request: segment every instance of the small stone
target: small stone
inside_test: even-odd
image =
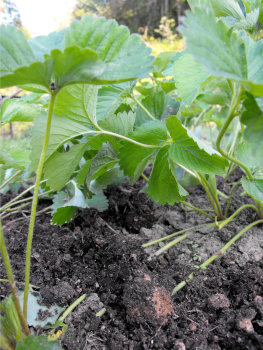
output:
[[[209,298],[208,301],[211,307],[213,307],[215,309],[222,309],[229,308],[230,306],[230,302],[228,298],[223,294],[221,294],[217,293]]]
[[[250,319],[244,319],[246,318],[239,320],[237,323],[237,328],[244,331],[248,333],[254,333],[254,329]]]
[[[173,349],[178,350],[186,350],[186,348],[183,342],[181,341],[176,341],[174,345],[175,345],[175,348]]]
[[[194,322],[191,322],[189,325],[189,329],[193,332],[195,332],[197,328]]]

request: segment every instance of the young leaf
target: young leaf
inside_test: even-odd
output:
[[[65,153],[61,153],[57,152],[53,153],[47,160],[44,165],[44,178],[47,179],[47,184],[51,189],[59,191],[64,187],[66,183],[70,178],[73,172],[78,165],[86,149],[87,149],[88,143],[81,143],[71,147],[69,151]]]
[[[101,192],[105,189],[110,185],[114,184],[119,181],[122,182],[124,181],[125,177],[123,173],[118,166],[113,168],[107,171],[95,179],[91,181],[89,188],[92,193],[97,194]]]
[[[205,81],[209,76],[208,72],[204,72],[200,64],[193,60],[192,55],[187,54],[176,60],[172,72],[175,81],[175,85],[177,89],[177,93],[181,98],[183,103],[190,105],[197,95],[201,84],[205,82]]]
[[[134,124],[135,120],[135,113],[131,112],[128,113],[124,112],[123,113],[119,113],[116,115],[112,115],[108,117],[107,117],[103,120],[99,121],[99,126],[104,130],[110,131],[124,136],[128,136],[129,133],[133,131]]]
[[[77,175],[76,179],[77,181],[77,185],[79,186],[83,186],[87,175],[89,171],[90,167],[92,163],[93,159],[88,159],[85,164],[83,164]],[[93,193],[95,193],[94,191]]]
[[[124,172],[124,174],[132,178],[132,184],[136,181],[145,167],[148,161],[152,155],[156,150],[156,148],[146,148],[139,146],[127,141],[121,141],[122,148],[121,146],[119,153],[120,163],[120,167]],[[165,124],[159,120],[155,120],[142,125],[143,126],[138,127],[135,131],[128,135],[129,138],[138,142],[148,145],[162,146],[167,139],[167,132]]]
[[[149,94],[141,100],[142,105],[147,109],[154,118],[161,120],[168,116],[172,113],[176,113],[178,109],[178,102],[173,99],[168,95],[160,88],[154,88],[149,90]],[[151,120],[148,114],[138,105],[136,112],[136,125],[139,126]]]
[[[74,84],[65,87],[60,91],[55,102],[54,113],[58,115],[72,120],[87,126],[93,126],[92,122],[96,123],[96,108],[98,87],[93,85],[79,84]]]
[[[184,166],[191,170],[209,174],[224,174],[225,170],[229,163],[215,150],[206,144],[185,128],[181,123],[175,116],[171,116],[166,121],[167,127],[170,134],[172,138],[172,143],[169,152],[170,157],[174,162]]]
[[[174,57],[175,53],[176,52],[164,52],[158,55],[153,63],[154,66],[153,73],[155,76],[159,76],[161,77],[163,76],[163,72],[166,68],[167,66],[170,62],[172,57]]]
[[[148,187],[148,194],[155,202],[159,202],[164,205],[165,204],[173,205],[175,202],[179,202],[185,199],[188,194],[181,186],[177,181],[176,171],[173,163],[169,157],[169,146],[165,146],[158,152],[155,160],[153,169],[149,180]]]
[[[238,20],[243,19],[244,19],[244,16],[242,11],[237,1],[233,0],[221,0],[219,1],[215,0],[211,0],[212,6],[216,16],[222,17],[229,16],[233,17]]]
[[[132,89],[133,88],[129,85],[123,90],[119,88],[110,86],[104,86],[100,88],[98,92],[97,107],[97,120],[103,120],[108,116],[113,115],[123,102],[124,103],[131,104],[133,100],[130,98]]]
[[[102,147],[98,152],[95,157],[94,157],[88,173],[86,178],[86,182],[88,186],[92,180],[106,172],[108,170],[112,168],[118,163],[119,159],[117,158],[117,154],[114,149],[110,143],[104,143]]]
[[[69,223],[74,217],[77,211],[77,208],[87,208],[89,207],[82,192],[78,188],[75,182],[71,180],[71,182],[67,187],[67,193],[64,191],[59,192],[54,198],[52,208],[52,213],[53,217],[51,222],[56,225],[60,225],[65,223]]]
[[[40,107],[29,103],[24,102],[21,100],[15,99],[9,100],[11,99],[6,99],[3,103],[0,110],[0,119],[3,124],[5,124],[11,122],[31,122],[40,112]]]

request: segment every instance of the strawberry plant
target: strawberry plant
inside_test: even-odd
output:
[[[0,247],[11,288],[17,313],[26,336],[30,335],[27,323],[27,315],[30,269],[30,263],[32,242],[38,197],[44,163],[49,161],[53,154],[53,166],[59,154],[60,162],[53,168],[62,170],[61,166],[66,161],[69,175],[63,176],[53,189],[62,189],[84,153],[89,147],[89,143],[102,146],[103,142],[102,137],[96,138],[92,130],[99,128],[94,113],[94,104],[97,98],[98,85],[127,82],[149,72],[153,58],[149,56],[150,50],[142,44],[139,36],[130,34],[128,29],[123,26],[118,27],[117,23],[113,20],[107,21],[103,18],[94,19],[87,15],[81,22],[74,21],[66,30],[53,33],[46,37],[38,37],[27,41],[21,31],[16,31],[12,26],[1,26],[0,62],[1,80],[0,87],[4,88],[17,85],[36,93],[46,93],[50,96],[47,109],[19,104],[10,108],[10,101],[6,100],[2,107],[4,120],[15,121],[25,118],[30,121],[37,114],[42,133],[32,139],[32,151],[30,157],[31,162],[28,171],[36,173],[30,220],[26,257],[24,303],[22,311],[20,306],[10,263],[4,240],[2,229],[0,226]],[[8,168],[19,169],[10,179],[20,174],[25,169],[28,156],[23,150],[8,150],[1,153],[2,172]],[[74,103],[79,100],[79,95],[74,98],[74,89],[79,91],[87,99],[81,108],[89,115],[80,116],[77,121],[68,119],[66,124],[63,113],[68,114],[67,108],[78,108]],[[66,142],[64,137],[71,139],[73,135],[81,133],[83,135],[90,134],[91,138],[73,145],[67,154],[71,159],[63,159],[63,154],[57,152],[62,141]],[[80,205],[82,198],[75,182],[71,179],[73,197],[64,210],[63,214],[72,215],[73,208]],[[65,106],[63,99],[68,98],[68,94],[73,94],[71,105]],[[63,110],[57,120],[52,122],[58,109]],[[5,344],[3,339],[1,346],[12,349],[11,345]],[[50,186],[53,182],[50,176],[46,185]],[[62,137],[56,137],[56,133],[61,133]],[[9,179],[1,186],[8,185]],[[60,194],[58,201],[63,199]],[[54,134],[54,128],[58,127]]]
[[[137,35],[130,35],[127,29],[103,18],[93,19],[87,16],[80,22],[73,22],[69,28],[47,36],[27,40],[11,27],[4,27],[2,31],[2,87],[17,85],[33,93],[21,101],[5,100],[1,110],[1,118],[4,123],[12,121],[34,121],[30,154],[22,150],[6,149],[1,159],[2,188],[22,177],[29,178],[36,174],[28,240],[25,286],[24,312],[19,314],[23,322],[26,318],[31,246],[38,197],[48,197],[53,199],[52,212],[52,224],[61,225],[73,219],[78,210],[94,207],[101,211],[107,208],[108,202],[102,190],[120,183],[128,176],[133,185],[142,175],[148,183],[144,190],[155,202],[172,205],[176,202],[181,204],[184,210],[195,210],[209,218],[211,222],[202,226],[217,226],[219,230],[235,218],[245,208],[252,208],[259,218],[245,228],[228,242],[223,248],[199,267],[204,269],[250,228],[263,223],[262,120],[263,110],[262,39],[258,40],[259,21],[262,15],[260,1],[195,1],[190,1],[192,12],[188,12],[180,29],[186,40],[186,50],[178,53],[163,53],[154,60]],[[186,201],[188,187],[201,183],[208,196],[212,209],[197,208]],[[234,183],[229,197],[217,190],[216,176],[224,176],[225,181],[236,167],[240,167],[244,174],[239,183]],[[244,190],[254,201],[255,205],[248,204],[241,207],[228,218],[228,211],[236,186],[242,186]],[[33,187],[29,188],[1,208],[2,216],[28,205],[29,199],[19,199]],[[153,244],[180,235],[154,255],[159,255],[175,244],[187,238],[189,228],[145,245]],[[143,173],[146,167],[151,164],[152,169],[149,179]],[[224,208],[219,204],[219,195],[228,200]],[[175,288],[174,293],[185,285],[184,281]],[[1,248],[7,262],[4,242]],[[11,264],[6,263],[8,272]],[[193,278],[192,273],[186,281]]]

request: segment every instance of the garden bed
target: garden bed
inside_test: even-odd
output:
[[[86,292],[87,297],[65,320],[70,327],[62,340],[63,349],[107,349],[111,350],[172,349],[232,349],[263,349],[263,243],[262,226],[254,226],[222,256],[204,270],[199,270],[195,267],[222,248],[227,241],[255,219],[253,210],[246,209],[237,217],[237,221],[228,225],[220,231],[215,228],[199,228],[197,226],[210,220],[198,213],[185,212],[179,204],[162,206],[155,203],[140,191],[146,182],[141,178],[132,188],[127,182],[106,192],[110,205],[107,211],[100,213],[95,210],[84,209],[70,224],[59,227],[50,225],[50,215],[46,214],[37,217],[33,242],[31,277],[31,283],[38,286],[46,304],[56,303],[62,306],[70,305],[80,296]],[[24,259],[29,221],[25,220],[9,223],[22,215],[3,220],[4,231],[16,281],[24,281]],[[148,261],[149,254],[154,250],[160,249],[159,245],[144,249],[141,244],[189,227],[196,227],[184,242],[177,245],[161,256]],[[191,203],[201,208],[209,208],[209,203],[201,186],[197,186],[189,190]],[[230,215],[241,205],[240,200],[247,204],[252,200],[247,196],[240,196],[241,189],[236,191],[229,211]],[[188,285],[172,297],[171,293],[175,285],[186,278],[192,271],[196,271],[196,277]],[[2,299],[10,293],[7,283],[0,283],[0,294]],[[218,189],[228,195],[231,188],[222,182]],[[39,210],[51,205],[48,201],[41,200],[38,206]],[[0,278],[6,278],[2,261],[0,259]],[[101,317],[96,317],[96,313],[105,306],[107,312]],[[235,172],[229,181],[233,182],[238,180],[240,173]],[[9,200],[7,193],[2,201]],[[222,199],[223,207],[226,199]]]

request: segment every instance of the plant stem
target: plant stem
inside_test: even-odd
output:
[[[38,199],[39,187],[41,180],[42,172],[48,146],[51,124],[52,116],[55,100],[59,90],[55,92],[50,92],[50,98],[48,112],[46,127],[44,142],[43,148],[42,150],[38,167],[36,174],[36,179],[35,183],[30,220],[28,236],[27,245],[26,256],[25,279],[24,299],[23,310],[24,316],[27,320],[27,314],[28,296],[29,290],[30,268],[30,263],[32,243],[35,220]]]
[[[221,143],[222,139],[226,132],[228,127],[232,121],[236,116],[236,110],[240,102],[241,94],[242,91],[240,87],[238,87],[238,91],[236,91],[237,89],[237,85],[236,82],[233,86],[233,95],[231,105],[229,109],[228,117],[226,118],[225,122],[222,127],[217,138],[216,143],[217,150],[221,153],[221,155],[232,162],[236,163],[237,164],[241,167],[243,168],[247,175],[248,179],[252,181],[253,177],[248,167],[237,159],[227,154],[221,147]]]
[[[16,202],[15,201],[20,198],[28,192],[33,189],[35,185],[34,185],[30,187],[16,197],[10,201],[5,205],[0,208],[0,213],[2,210],[3,212],[6,207],[10,207],[10,204],[14,202],[15,202],[15,205],[16,204],[19,202]],[[47,181],[45,180],[43,180],[39,183],[41,184]]]
[[[258,211],[258,215],[260,219],[263,219],[263,207],[262,203],[256,200],[255,201]]]
[[[181,207],[184,211],[189,212],[194,212],[193,208],[192,210],[188,209],[187,210],[181,202]],[[205,212],[214,212],[214,210],[210,209],[199,209]]]
[[[258,224],[263,223],[263,220],[259,220],[249,225],[241,231],[226,244],[220,251],[216,253],[202,264],[201,266],[200,264],[200,268],[203,269],[207,266],[212,262],[226,251],[231,245],[247,231],[254,226]],[[179,291],[182,288],[189,282],[194,278],[194,273],[191,273],[187,278],[185,281],[183,281],[177,285],[174,289],[172,293],[172,295]]]
[[[202,184],[206,191],[206,188],[204,186],[204,182],[208,188],[211,193],[214,200],[215,201],[211,200],[210,195],[209,197],[212,204],[212,206],[214,202],[215,202],[217,209],[215,212],[220,219],[223,219],[223,217],[220,205],[218,200],[217,193],[214,193],[214,192],[211,186],[204,176],[200,173],[198,173],[202,181]],[[208,196],[209,194],[208,189],[207,192]]]
[[[1,332],[0,334],[0,343],[1,349],[6,350],[15,350],[15,348],[8,342],[6,338],[1,335]]]
[[[231,163],[231,165],[229,171],[225,177],[225,181],[227,181],[228,177],[232,174],[231,173],[239,166],[234,163]]]
[[[215,223],[211,223],[209,224],[203,224],[196,226],[185,229],[172,234],[161,238],[157,240],[146,243],[141,246],[144,248],[145,248],[154,244],[156,244],[165,240],[171,238],[180,234],[186,232],[190,230],[195,230],[204,227],[211,227],[216,225]]]
[[[142,172],[141,176],[148,182],[149,180]]]
[[[10,262],[4,239],[1,220],[0,221],[0,248],[7,275],[10,283],[11,290],[16,308],[17,310],[20,321],[26,335],[26,336],[30,335],[30,333],[26,320],[26,318],[24,317],[22,309],[20,305],[17,291],[16,286],[14,279]]]
[[[18,171],[5,182],[0,186],[0,190],[3,188],[17,176],[23,171],[21,170]]]
[[[147,109],[143,106],[141,102],[137,99],[136,98],[134,95],[131,95],[132,99],[139,105],[152,120],[156,120],[155,119]]]
[[[219,231],[221,229],[226,225],[237,215],[243,210],[247,208],[253,208],[258,214],[258,209],[253,205],[247,204],[249,205],[244,205],[241,207],[226,220],[225,220],[220,224],[216,223],[216,224],[218,228]]]
[[[7,211],[5,210],[13,206],[14,205],[22,203],[27,201],[31,201],[34,197],[34,196],[30,197],[29,197],[19,201],[14,202],[10,204],[10,202],[6,205],[4,206],[3,210],[0,207],[0,212],[2,211]],[[54,192],[54,190],[51,190],[38,194],[38,198],[52,192]]]
[[[181,236],[174,240],[170,242],[161,248],[156,252],[150,255],[151,256],[147,259],[150,260],[151,260],[151,257],[154,256],[158,256],[160,255],[173,246],[178,243],[185,239],[189,236],[189,232],[188,234],[186,234],[182,236]]]
[[[206,184],[206,182],[204,182],[202,178],[199,176],[200,174],[198,173],[198,176],[200,180],[200,184],[201,183],[209,198],[214,210],[215,214],[218,215],[218,213],[216,205],[214,201]]]
[[[202,210],[184,201],[182,201],[180,202],[187,206],[193,209],[194,210],[199,212],[208,217],[212,220],[213,220],[213,217],[208,214]]]
[[[61,317],[59,317],[58,321],[59,321],[63,322],[66,317],[71,313],[69,312],[72,312],[76,306],[77,306],[85,299],[86,295],[87,294],[85,294],[80,297],[72,304],[67,308]]]
[[[228,202],[228,203],[225,210],[225,218],[227,218],[227,213],[232,199],[233,193],[236,187],[241,184],[241,182],[237,182],[236,185],[235,183],[231,190],[230,196]]]

